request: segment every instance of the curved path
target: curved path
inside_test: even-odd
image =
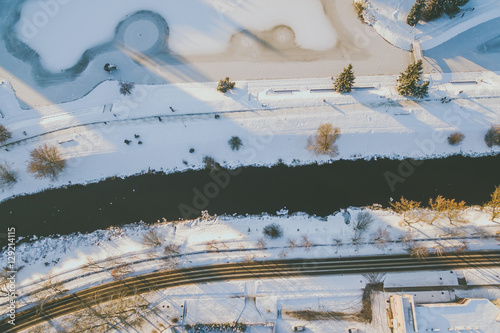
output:
[[[161,271],[115,281],[67,295],[45,304],[43,308],[33,307],[16,314],[16,325],[12,326],[4,319],[0,324],[0,333],[17,332],[43,322],[49,319],[53,319],[82,309],[92,302],[104,302],[111,299],[118,294],[126,296],[197,283],[205,283],[218,281],[263,278],[286,278],[298,276],[310,276],[344,274],[360,274],[376,272],[392,272],[430,270],[450,270],[500,266],[500,251],[485,251],[462,254],[446,254],[442,256],[433,255],[424,260],[419,260],[408,255],[351,257],[347,258],[276,260],[270,261],[247,262],[232,264],[221,264],[203,267],[196,267],[167,271]]]

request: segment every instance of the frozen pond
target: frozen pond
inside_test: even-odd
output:
[[[360,22],[350,1],[311,0],[241,1],[206,1],[198,0],[176,1],[123,1],[113,9],[106,11],[109,2],[74,0],[70,2],[58,0],[37,1],[31,0],[14,0],[0,4],[0,29],[5,43],[0,43],[0,77],[11,81],[24,107],[46,105],[68,101],[82,97],[101,82],[110,79],[150,84],[217,81],[227,75],[236,80],[325,77],[338,74],[350,61],[354,67],[357,75],[396,74],[403,70],[410,58],[410,54],[389,44],[370,27]],[[110,75],[102,70],[105,63],[117,64],[119,70]],[[62,4],[47,9],[40,4]]]
[[[84,52],[105,43],[112,42],[120,23],[136,12],[147,11],[159,14],[168,24],[170,32],[168,43],[168,51],[182,56],[221,53],[227,48],[232,36],[239,31],[267,31],[281,25],[287,25],[294,31],[297,45],[306,50],[323,51],[331,49],[337,44],[336,33],[325,14],[320,0],[277,0],[213,1],[199,0],[165,1],[150,0],[136,1],[110,0],[75,0],[61,4],[57,1],[48,2],[29,0],[23,5],[19,22],[16,25],[15,30],[21,40],[38,53],[45,68],[55,72],[72,67],[78,63]],[[138,51],[144,51],[144,43],[154,46],[157,38],[166,38],[164,30],[158,33],[153,22],[146,23],[147,15],[140,20],[129,26],[125,35],[125,46]],[[148,35],[145,42],[142,34],[134,32],[138,29]]]

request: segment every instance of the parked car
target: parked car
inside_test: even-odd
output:
[[[301,332],[305,331],[306,327],[305,329],[305,326],[293,326],[292,331],[295,332]]]

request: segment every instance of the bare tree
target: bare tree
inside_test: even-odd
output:
[[[296,240],[292,239],[288,239],[288,242],[290,250],[293,251],[294,249],[297,245],[297,244]]]
[[[0,163],[0,190],[6,189],[10,189],[18,180],[18,173],[13,170],[12,170],[10,165],[6,162],[2,163]]]
[[[6,141],[12,137],[12,133],[9,131],[8,131],[6,127],[0,124],[0,144],[4,143]]]
[[[257,248],[260,250],[265,250],[266,248],[266,241],[265,243],[264,238],[263,240],[262,238],[258,240],[257,244]]]
[[[120,280],[124,277],[128,275],[132,270],[129,264],[123,263],[117,263],[117,266],[111,270],[110,275],[111,273],[112,278],[116,281],[116,280]]]
[[[340,129],[335,127],[331,124],[325,123],[326,124],[321,124],[318,128],[315,136],[308,139],[308,144],[307,148],[313,152],[317,155],[325,155],[334,156],[338,155],[338,147],[335,143],[341,134]]]
[[[30,160],[28,166],[28,172],[35,174],[35,178],[48,178],[52,180],[57,179],[58,175],[63,171],[66,166],[66,161],[62,157],[57,147],[44,144],[30,152]]]
[[[354,246],[356,251],[361,247],[363,240],[363,236],[362,238],[361,233],[357,232],[356,232],[351,239],[351,245],[353,245]]]
[[[338,253],[340,246],[344,245],[343,244],[343,242],[341,238],[338,237],[333,240],[334,244],[336,247],[336,253]]]
[[[465,217],[465,211],[466,205],[464,201],[456,202],[455,199],[447,199],[439,195],[435,200],[431,199],[429,201],[429,205],[431,209],[434,213],[434,217],[432,218],[431,223],[438,219],[443,217],[447,219],[452,226],[456,223],[468,223],[468,221]]]
[[[433,249],[434,254],[438,256],[442,256],[444,252],[445,247],[439,244],[438,244],[434,246]]]
[[[305,247],[306,251],[309,251],[311,247],[313,247],[315,245],[314,243],[310,241],[308,236],[304,235],[303,237],[302,235],[302,241],[301,246],[304,247]]]
[[[491,209],[491,221],[492,221],[500,217],[500,186],[497,186],[494,191],[491,195],[491,201],[487,202],[485,206]]]
[[[390,234],[387,229],[378,228],[376,233],[373,236],[373,243],[374,241],[376,247],[380,249],[382,249],[386,247],[391,240],[390,235]]]
[[[137,329],[144,323],[144,317],[141,311],[147,310],[149,303],[135,291],[133,295],[128,297],[122,292],[118,291],[103,302],[101,302],[96,295],[90,299],[82,300],[81,309],[80,311],[71,316],[66,316],[61,324],[65,328],[67,332],[81,332],[104,333],[106,332],[120,330],[120,327],[128,326]]]
[[[421,206],[421,202],[414,201],[412,200],[408,200],[403,197],[398,201],[389,203],[392,207],[395,212],[402,215],[403,221],[409,224],[421,221],[422,217],[420,208]]]
[[[216,240],[210,240],[212,241],[207,241],[205,245],[206,245],[206,251],[219,251],[218,241]]]
[[[64,287],[64,283],[54,279],[51,275],[47,279],[42,282],[42,288],[33,296],[38,299],[39,305],[39,311],[43,311],[44,305],[53,300],[67,291]]]
[[[353,228],[356,232],[360,232],[361,233],[365,231],[370,227],[374,220],[371,214],[368,212],[363,211],[358,213],[355,220],[353,224]]]
[[[412,244],[408,247],[408,252],[409,252],[411,256],[415,257],[420,260],[422,260],[429,256],[429,252],[428,248],[421,244],[414,244],[416,243]]]
[[[399,241],[405,244],[412,244],[414,241],[414,235],[411,231],[407,231],[409,232],[406,232],[402,235],[399,237]]]
[[[142,240],[142,244],[146,247],[158,247],[162,245],[162,242],[160,234],[156,229],[150,229],[145,233],[143,235]]]

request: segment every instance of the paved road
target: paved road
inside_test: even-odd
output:
[[[427,270],[449,270],[485,267],[500,266],[500,251],[483,251],[464,254],[447,254],[441,257],[437,256],[431,256],[425,260],[419,260],[407,255],[357,257],[345,258],[276,260],[212,265],[213,266],[187,268],[171,271],[162,271],[124,279],[108,283],[61,297],[44,305],[43,311],[35,307],[17,313],[15,328],[5,320],[0,323],[0,332],[6,333],[19,331],[40,323],[48,319],[53,319],[79,310],[91,301],[103,302],[118,294],[129,295],[146,293],[155,290],[164,289],[186,285],[227,280],[273,278],[287,278],[299,276],[310,276],[344,274],[361,274],[375,272],[393,272]]]

